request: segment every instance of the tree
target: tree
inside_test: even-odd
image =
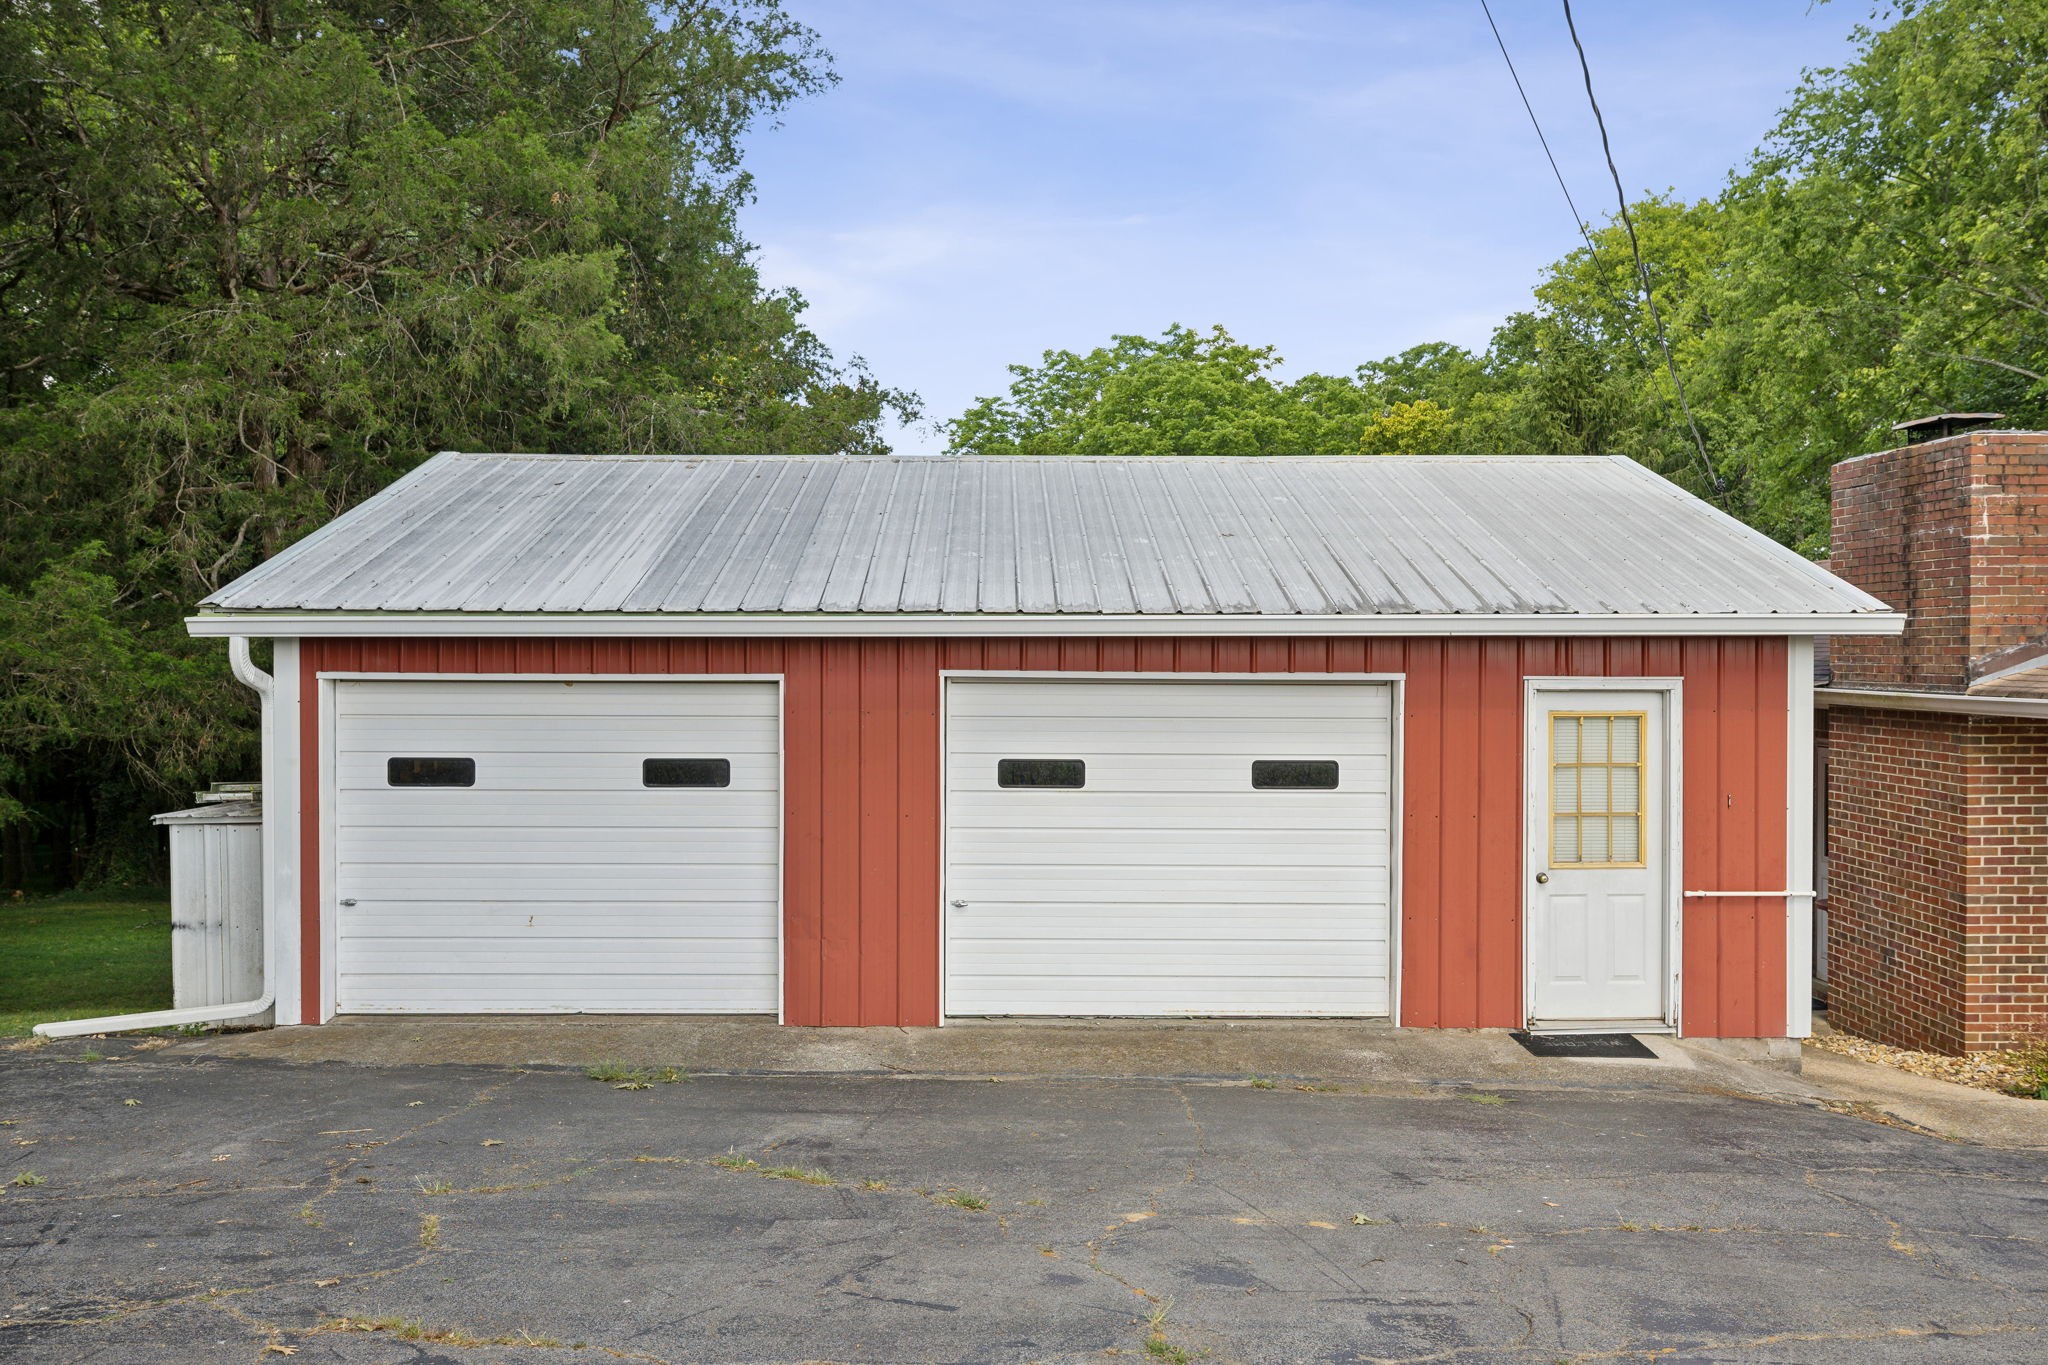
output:
[[[1458,453],[1462,448],[1459,423],[1453,410],[1428,397],[1412,401],[1397,401],[1369,422],[1360,437],[1359,451],[1370,454],[1431,454]]]
[[[761,287],[736,221],[751,189],[740,159],[745,132],[833,78],[814,36],[769,0],[421,0],[397,8],[346,0],[28,0],[0,9],[0,505],[0,587],[22,592],[84,542],[104,544],[109,626],[134,640],[167,630],[200,597],[440,450],[879,451],[884,414],[912,412],[914,401],[835,361],[800,321],[801,299]],[[191,692],[190,737],[247,720],[231,690]],[[187,646],[170,641],[109,656],[117,665]],[[14,785],[8,799],[33,810],[37,796]]]
[[[1088,353],[1046,351],[1038,367],[1015,365],[1007,398],[982,398],[948,427],[952,449],[982,454],[1227,455],[1286,453],[1299,449],[1301,424],[1282,386],[1270,377],[1280,360],[1272,347],[1239,343],[1219,326],[1204,333],[1174,324],[1157,339],[1125,334]]]
[[[1476,359],[1452,346],[1424,346],[1343,377],[1312,373],[1290,383],[1274,378],[1282,359],[1272,346],[1241,343],[1219,325],[1203,332],[1175,324],[1156,339],[1126,334],[1091,352],[1046,351],[1039,366],[1010,366],[1014,379],[1006,397],[984,397],[948,426],[952,450],[979,454],[1220,455],[1276,455],[1416,449],[1403,440],[1428,440],[1431,450],[1455,448],[1455,422],[1430,402],[1419,406],[1408,399],[1455,389],[1450,374],[1474,388],[1485,382]]]
[[[1905,0],[1891,28],[1858,30],[1853,61],[1806,76],[1764,148],[1722,199],[1730,218],[1725,270],[1713,294],[1714,324],[1702,359],[1717,382],[1746,407],[1741,455],[1759,485],[1760,524],[1778,536],[1816,549],[1825,544],[1827,469],[1836,460],[1885,446],[1892,422],[1938,410],[2002,410],[2016,425],[2048,424],[2048,93],[2048,7],[1997,0]]]

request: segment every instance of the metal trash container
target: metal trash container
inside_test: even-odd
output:
[[[225,1004],[257,998],[263,990],[262,818],[259,783],[231,783],[198,794],[199,806],[157,815],[152,822],[169,829],[174,1007],[181,1009]]]

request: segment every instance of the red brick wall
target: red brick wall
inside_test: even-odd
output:
[[[2000,1048],[2025,1037],[2048,1034],[2048,723],[1837,706],[1829,710],[1829,1020],[1845,1030],[1900,1046],[1952,1053]]]
[[[2048,433],[2025,433],[1983,437],[1973,451],[1973,494],[1970,533],[1972,570],[1969,649],[1974,660],[2016,644],[2038,641],[2048,632]]]
[[[1831,571],[1910,614],[1903,637],[1842,637],[1831,641],[1836,685],[1959,690],[1969,682],[1971,661],[2013,645],[2041,639],[2048,625],[2048,432],[1972,433],[1855,459],[1834,466]]]
[[[1965,815],[1965,763],[1960,736],[1962,717],[1834,706],[1829,711],[1829,1018],[1838,1028],[1900,1046],[1948,1052],[1962,1051],[1961,1012]]]
[[[1964,533],[1968,515],[1968,435],[1845,461],[1833,469],[1830,571],[1910,615],[1903,637],[1834,637],[1829,648],[1834,685],[1909,688],[1963,686],[1968,612],[1969,553]]]
[[[1990,1048],[2048,1030],[2048,722],[1838,707],[1829,712],[1829,1017],[1840,1027],[1896,1044],[1952,1052]],[[2048,636],[2048,432],[1978,432],[1847,461],[1835,467],[1831,570],[1910,614],[1903,638],[1839,637],[1831,641],[1833,686],[1962,692],[1989,655]]]
[[[1970,892],[1964,911],[1962,1042],[1970,1050],[2002,1046],[2022,1038],[2048,1035],[2048,722],[1970,717],[1965,739],[1967,843],[1964,852],[1964,872]]]

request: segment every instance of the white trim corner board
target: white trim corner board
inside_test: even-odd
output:
[[[1791,638],[1787,652],[1788,718],[1787,722],[1786,943],[1786,1036],[1803,1039],[1812,1035],[1814,895],[1799,888],[1813,888],[1815,873],[1814,826],[1815,779],[1814,774],[1814,642],[1811,636]]]

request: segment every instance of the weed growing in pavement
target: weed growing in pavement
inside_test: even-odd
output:
[[[754,1160],[730,1152],[711,1159],[711,1164],[730,1170],[750,1172],[766,1178],[783,1179],[818,1186],[832,1186],[837,1184],[836,1178],[821,1170],[791,1166],[767,1167]]]
[[[985,1198],[966,1192],[954,1191],[940,1197],[937,1202],[972,1211],[985,1210],[990,1206]]]
[[[1165,1334],[1165,1325],[1174,1300],[1170,1298],[1153,1308],[1148,1318],[1145,1351],[1153,1359],[1169,1362],[1173,1365],[1186,1365],[1192,1358],[1185,1349],[1171,1342]]]
[[[784,1167],[762,1167],[759,1174],[769,1178],[792,1180],[817,1186],[831,1186],[837,1183],[834,1177],[823,1171],[815,1169],[786,1166]]]
[[[632,1067],[617,1059],[603,1059],[586,1069],[585,1075],[590,1079],[610,1084],[615,1088],[626,1090],[644,1090],[657,1083],[672,1084],[688,1080],[688,1073],[674,1067],[665,1067],[654,1070]]]
[[[2009,1051],[2008,1058],[2019,1071],[2019,1079],[2013,1088],[2013,1094],[2048,1101],[2048,1036],[2026,1039],[2017,1047]]]
[[[47,1182],[44,1177],[34,1171],[24,1170],[13,1177],[7,1184],[14,1187],[33,1187],[42,1185]]]
[[[440,1217],[434,1214],[426,1214],[421,1217],[418,1239],[419,1245],[424,1249],[434,1249],[440,1245]]]
[[[464,1348],[511,1346],[561,1349],[565,1344],[553,1338],[537,1337],[524,1332],[488,1337],[482,1337],[454,1328],[432,1328],[416,1320],[393,1317],[328,1319],[312,1330],[323,1333],[383,1333],[408,1342],[424,1342]]]

